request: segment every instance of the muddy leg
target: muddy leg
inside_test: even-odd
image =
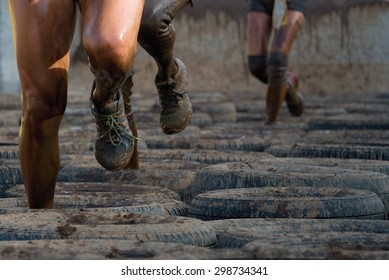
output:
[[[288,71],[288,56],[294,41],[302,25],[304,18],[303,13],[296,11],[287,11],[285,24],[282,25],[280,29],[275,32],[271,48],[268,66],[268,75],[269,83],[267,97],[267,107],[268,119],[267,123],[271,124],[275,122],[280,109],[284,100],[291,101],[297,101],[294,95],[298,92],[292,88],[298,84],[289,79],[290,75],[287,75]],[[294,112],[301,115],[302,111],[301,107],[302,105],[302,99],[300,104],[292,104],[300,108],[295,110]]]
[[[173,51],[175,40],[175,30],[172,22],[177,12],[192,1],[186,0],[150,0],[146,2],[145,11],[143,15],[138,40],[141,45],[154,59],[158,66],[158,72],[155,79],[155,83],[158,91],[161,106],[160,125],[164,133],[169,134],[177,133],[185,129],[189,123],[192,115],[192,106],[187,93],[188,74],[184,63],[173,55]]]

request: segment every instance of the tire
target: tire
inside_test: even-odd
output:
[[[54,199],[54,209],[82,209],[86,210],[131,213],[140,213],[152,215],[162,215],[187,216],[188,210],[188,205],[179,200],[167,199],[161,199],[157,201],[145,198],[128,198],[124,201],[113,203],[109,200],[107,201],[99,197],[92,195],[83,195],[65,196],[57,195]],[[29,208],[27,198],[0,198],[0,210],[2,214],[25,212]],[[119,196],[111,196],[115,198],[122,198]],[[108,192],[106,195],[110,195]]]
[[[147,147],[150,149],[192,149],[213,150],[226,151],[224,150],[243,151],[264,151],[268,147],[268,143],[264,142],[262,138],[257,136],[253,136],[243,137],[240,135],[233,138],[227,139],[213,139],[215,138],[207,139],[190,136],[177,138],[155,137],[151,137],[146,140]]]
[[[381,248],[381,250],[387,250],[389,243],[389,234],[379,234],[359,232],[307,232],[295,234],[286,233],[278,235],[266,236],[262,233],[251,229],[242,228],[232,232],[229,231],[221,235],[218,241],[218,247],[227,248],[241,248],[250,242],[254,241],[263,243],[264,244],[275,244],[283,246],[299,246],[303,245],[316,246],[336,246],[341,248],[352,249],[364,248],[371,250],[377,250]]]
[[[19,138],[19,127],[10,127],[6,126],[8,127],[0,127],[0,146],[17,146],[19,141],[18,136]]]
[[[329,245],[330,238],[341,237],[343,233],[345,236],[355,234],[354,246],[358,244],[358,236],[365,239],[365,246],[372,248],[377,245],[377,248],[382,248],[389,239],[385,240],[389,235],[388,221],[380,220],[325,219],[257,219],[235,219],[208,221],[209,224],[214,227],[217,235],[218,241],[217,247],[226,248],[240,248],[250,242],[257,240],[274,244],[288,245],[285,240],[290,238],[290,245],[313,245],[318,246],[325,245]],[[307,238],[306,243],[301,242],[302,238]],[[379,245],[381,235],[383,239],[381,245]],[[313,242],[309,242],[309,237],[312,237]],[[295,237],[299,237],[295,241],[291,240]],[[318,236],[322,233],[327,236]],[[373,237],[369,241],[369,236]],[[368,241],[371,245],[366,245]]]
[[[16,145],[0,145],[0,160],[3,159],[17,159],[19,158],[19,154],[18,145],[14,144]]]
[[[234,102],[236,109],[237,112],[239,113],[243,113],[258,114],[256,113],[263,111],[261,110],[262,108],[264,113],[265,111],[266,106],[265,102],[258,100],[238,100]],[[265,115],[263,112],[262,116],[265,117]]]
[[[69,154],[77,154],[77,155],[86,153],[94,151],[94,144],[92,141],[74,142],[75,141],[69,142],[65,142],[61,141],[59,145],[60,152],[62,155]]]
[[[357,159],[380,160],[389,160],[389,146],[378,146],[358,145],[336,144],[309,144],[299,143],[292,146],[288,154],[288,157],[307,157],[330,158],[338,158]]]
[[[192,201],[189,207],[189,216],[204,220],[238,218],[315,218],[326,219],[330,218],[373,219],[385,219],[385,206],[379,197],[374,193],[369,191],[343,188],[317,187],[283,187],[279,188],[273,187],[265,187],[263,188],[254,188],[232,189],[213,191],[208,192],[197,195]]]
[[[188,205],[182,202],[177,193],[169,189],[150,186],[110,183],[81,183],[57,183],[54,201],[54,208],[59,209],[65,209],[76,208],[91,211],[101,211],[131,213],[142,213],[152,215],[161,214],[180,216],[187,216],[188,210]],[[28,204],[23,184],[9,188],[5,193],[6,198],[0,199],[0,209],[3,214],[25,212],[28,208]]]
[[[20,125],[21,115],[21,111],[19,110],[5,110],[0,112],[0,127],[6,127],[10,129],[18,129]]]
[[[16,94],[8,93],[1,93],[1,100],[0,107],[0,111],[9,110],[20,110],[21,108],[21,104],[20,95]]]
[[[282,245],[265,243],[260,241],[254,241],[245,245],[242,249],[242,251],[252,254],[254,259],[271,260],[387,260],[389,257],[389,252],[384,248],[365,248],[363,249],[356,245],[354,249],[344,248],[343,249],[340,243],[317,246],[318,245],[302,245],[286,246]]]
[[[326,130],[349,129],[357,129],[361,130],[366,129],[379,129],[383,130],[389,128],[389,120],[387,112],[382,114],[370,114],[367,116],[363,114],[351,114],[339,116],[330,117],[322,118],[314,118],[309,121],[309,130]]]
[[[153,257],[152,260],[253,260],[254,255],[248,251],[238,250],[240,249],[220,248],[213,248],[195,247],[187,248],[191,250],[183,250],[166,252]]]
[[[266,116],[263,114],[254,113],[250,112],[246,113],[239,112],[238,114],[237,112],[236,122],[240,123],[247,122],[255,122],[262,123],[266,121]]]
[[[18,161],[10,160],[4,160],[0,159],[0,198],[4,196],[4,192],[10,188],[11,187],[16,185],[17,184],[21,184],[23,180],[22,177],[21,170]]]
[[[22,214],[17,213],[13,214],[4,215],[0,221],[0,240],[21,240],[66,239],[76,240],[91,239],[126,240],[151,241],[159,241],[177,243],[200,246],[211,246],[215,244],[216,240],[216,236],[212,227],[205,223],[196,219],[192,219],[187,217],[147,215],[132,213],[109,213],[99,214],[72,211],[68,212],[49,211],[33,211],[33,212]]]
[[[345,109],[347,113],[352,114],[366,115],[377,114],[386,114],[387,112],[387,104],[383,103],[380,103],[376,104],[352,104],[349,106],[346,105],[344,108]]]
[[[192,104],[194,113],[195,112],[206,113],[211,117],[212,121],[212,123],[218,123],[225,122],[229,123],[237,121],[236,120],[236,109],[234,103],[228,102],[223,102],[221,103],[196,103]]]
[[[214,164],[230,162],[255,162],[260,161],[266,159],[273,159],[274,157],[267,153],[250,152],[238,151],[225,151],[209,150],[191,149],[187,150],[179,149],[151,149],[146,151],[140,151],[139,158],[145,160],[181,160],[194,161],[199,162],[203,164]]]
[[[94,123],[94,119],[92,115],[89,110],[84,107],[85,108],[72,108],[74,109],[69,108],[67,109],[65,114],[61,122],[61,126],[63,127],[80,126],[86,126]]]
[[[193,126],[200,127],[200,128],[209,126],[213,124],[213,120],[211,116],[209,114],[205,113],[201,113],[195,112],[192,116],[190,121],[190,125]]]
[[[363,146],[382,146],[389,145],[389,131],[385,130],[330,130],[332,131],[324,130],[314,130],[316,131],[311,131],[305,134],[301,142],[307,144],[335,144]]]
[[[266,153],[268,153],[278,158],[287,158],[290,151],[292,145],[286,144],[271,144],[271,145],[267,147],[264,151]]]
[[[274,162],[258,163],[227,163],[209,166],[197,171],[193,179],[188,187],[179,193],[183,201],[189,204],[193,198],[197,195],[208,191],[226,189],[248,188],[271,187],[322,187],[335,186],[340,189],[349,188],[371,191],[377,194],[384,203],[386,207],[389,205],[389,185],[387,175],[383,174],[364,171],[325,167],[289,164],[282,163],[275,161]]]
[[[174,215],[170,213],[173,213],[183,211],[175,205],[174,211],[173,209],[172,211],[173,205],[171,202],[170,204],[166,203],[166,208],[165,204],[153,203],[148,204],[131,206],[109,207],[94,208],[92,207],[84,208],[81,206],[77,207],[73,205],[72,207],[55,204],[54,208],[60,210],[70,210],[68,209],[81,210],[86,212],[105,213],[138,213],[146,215]],[[29,213],[30,211],[27,201],[19,198],[18,200],[14,199],[0,199],[1,207],[8,206],[4,208],[0,208],[0,215],[18,214],[22,214]]]
[[[127,169],[116,171],[108,171],[98,166],[91,166],[91,164],[70,164],[65,166],[60,170],[57,181],[60,182],[130,182],[135,185],[148,185],[168,188],[177,192],[187,187],[194,176],[195,171],[187,170],[135,170]]]
[[[234,249],[221,249],[215,250],[186,244],[161,242],[122,240],[110,240],[92,239],[90,240],[47,240],[15,241],[0,241],[0,259],[9,260],[82,260],[86,259],[97,260],[133,260],[172,259],[176,257],[180,259],[236,259],[232,256],[250,259],[252,255],[246,252]]]
[[[287,164],[292,164],[313,166],[332,167],[345,169],[358,170],[373,172],[381,173],[389,175],[389,161],[374,160],[354,159],[325,158],[277,158],[272,161],[281,162]],[[265,159],[262,161],[271,161]]]
[[[170,158],[169,156],[163,157],[164,153],[159,150],[144,150],[138,151],[139,163],[139,170],[147,171],[160,170],[195,170],[200,169],[206,166],[205,164],[197,161],[185,159],[175,159],[173,155]],[[62,156],[62,167],[72,166],[81,164],[82,165],[86,165],[89,163],[90,168],[94,167],[98,168],[99,167],[93,154],[89,154],[76,155],[72,155],[68,154]]]
[[[209,103],[213,104],[222,103],[227,101],[225,95],[219,92],[215,92],[204,91],[200,92],[191,92],[190,98],[192,104],[200,104]]]
[[[388,221],[378,220],[341,219],[296,219],[274,218],[269,219],[263,218],[243,218],[241,219],[227,219],[206,221],[206,223],[213,227],[218,238],[226,232],[234,232],[240,229],[245,229],[248,231],[260,231],[266,236],[281,235],[287,233],[296,234],[308,232],[358,232],[382,234],[389,234]],[[252,240],[247,241],[251,242]]]
[[[108,197],[111,195],[121,195],[135,198],[136,197],[147,199],[179,199],[178,194],[170,189],[147,185],[139,185],[124,183],[84,182],[79,182],[75,183],[69,182],[60,182],[56,184],[55,195],[60,195],[64,196],[69,195],[97,195],[104,195]],[[9,189],[6,193],[7,197],[25,197],[25,192],[24,185],[18,185]]]

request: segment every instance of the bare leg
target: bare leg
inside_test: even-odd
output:
[[[248,28],[248,56],[256,56],[267,55],[269,46],[270,38],[272,30],[272,22],[271,18],[268,14],[259,12],[249,12],[247,16]]]
[[[248,59],[250,71],[252,75],[267,85],[268,79],[267,67],[268,53],[269,43],[271,35],[272,29],[272,22],[271,18],[268,14],[260,12],[255,12],[253,11],[248,13],[247,19],[248,25]]]
[[[136,134],[130,127],[125,111],[125,107],[122,92],[123,85],[132,73],[136,51],[138,33],[144,4],[144,0],[80,0],[79,4],[82,17],[82,40],[83,46],[89,58],[90,68],[95,77],[91,95],[92,112],[96,120],[98,134],[96,138],[95,153],[97,161],[105,168],[109,170],[123,169],[129,165],[136,152],[135,150],[136,142],[135,138]]]
[[[271,52],[279,52],[288,55],[290,51],[304,20],[304,14],[300,12],[296,11],[287,11],[286,16],[286,20],[285,24],[283,24],[279,30],[275,32],[271,47]]]
[[[20,131],[20,142],[19,147],[21,167],[30,208],[52,208],[56,180],[59,167],[58,131],[61,120],[66,107],[69,55],[69,50],[75,26],[75,5],[73,1],[53,0],[39,0],[31,1],[9,0],[9,4],[13,26],[17,61],[22,90],[22,119]]]
[[[91,67],[95,72],[96,84],[96,89],[93,95],[94,100],[102,107],[113,100],[118,90],[130,74],[133,68],[136,51],[138,32],[144,4],[144,0],[117,0],[113,1],[103,0],[80,0],[79,4],[82,17],[82,42],[88,56]]]

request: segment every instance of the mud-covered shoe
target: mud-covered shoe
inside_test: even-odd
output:
[[[91,96],[91,110],[96,122],[97,128],[97,135],[95,145],[95,156],[97,161],[107,170],[117,170],[125,168],[129,163],[132,157],[134,149],[134,137],[131,133],[126,115],[125,115],[122,95],[119,91],[118,95],[118,100],[108,104],[99,110],[93,101]]]
[[[303,99],[301,95],[298,91],[299,78],[295,75],[289,72],[287,75],[288,90],[285,99],[288,109],[292,116],[301,116],[304,110],[304,104]]]
[[[160,82],[156,79],[156,86],[158,91],[161,108],[160,119],[160,124],[164,133],[169,134],[177,133],[185,129],[189,123],[192,115],[192,106],[187,93],[188,75],[184,63],[180,60],[175,58],[175,62],[178,67],[178,71],[174,78],[171,78],[166,81]]]

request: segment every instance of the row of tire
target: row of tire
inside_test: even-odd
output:
[[[1,125],[3,145],[0,145],[0,193],[1,235],[0,250],[2,258],[58,259],[154,258],[165,259],[249,259],[253,258],[274,259],[326,259],[333,258],[388,259],[388,197],[389,189],[386,145],[389,138],[386,130],[385,96],[371,97],[363,107],[356,104],[342,107],[340,101],[332,100],[308,103],[305,116],[297,120],[281,113],[279,125],[270,128],[263,125],[264,114],[256,112],[265,102],[232,98],[218,93],[200,93],[193,100],[195,112],[191,126],[178,135],[166,136],[157,128],[158,116],[154,100],[135,95],[134,101],[141,101],[141,106],[135,109],[141,138],[140,147],[141,170],[106,172],[93,159],[94,125],[88,110],[77,104],[69,109],[61,130],[62,163],[56,191],[55,210],[46,211],[28,210],[18,162],[16,141],[17,135],[16,113],[19,108],[8,105],[7,116]],[[377,107],[376,114],[367,104]]]

